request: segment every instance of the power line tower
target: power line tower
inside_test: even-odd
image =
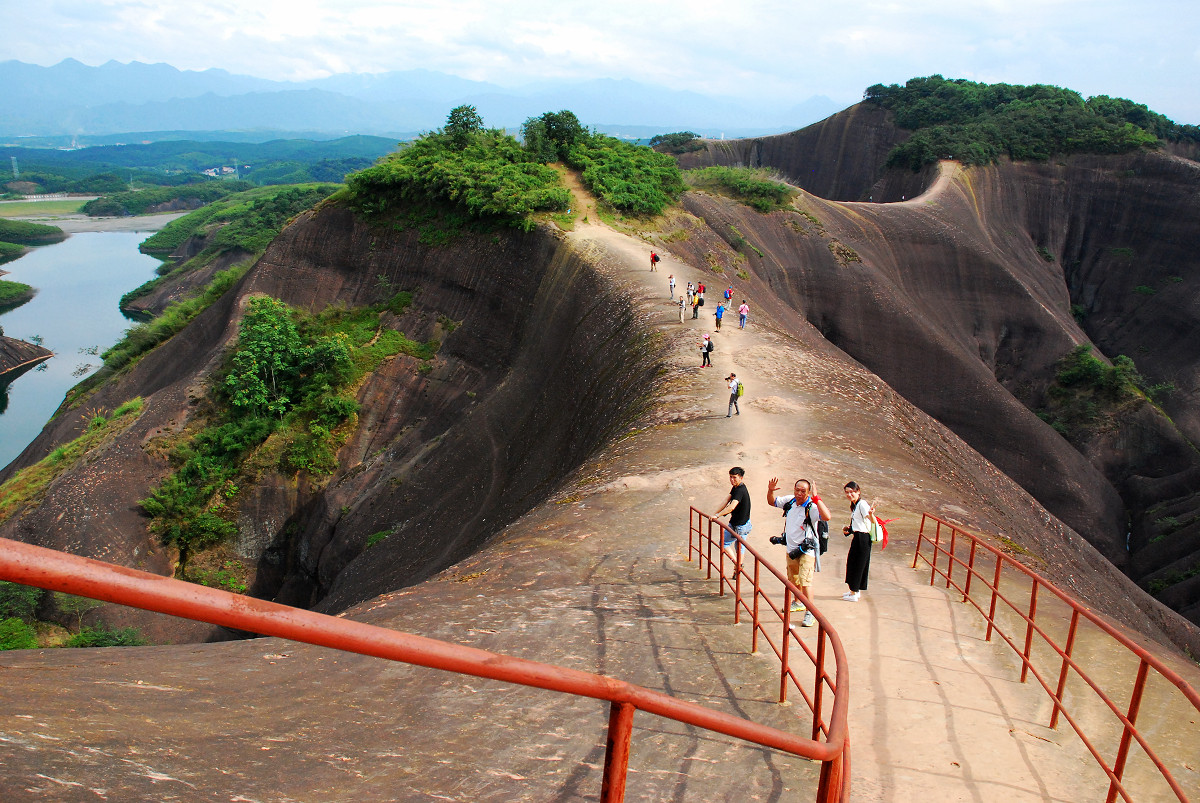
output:
[[[19,179],[20,174],[19,171],[17,159],[15,156],[10,156],[13,176],[14,180]]]

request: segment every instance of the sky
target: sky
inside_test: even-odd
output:
[[[987,82],[1054,84],[1090,94],[1127,97],[1182,123],[1200,124],[1200,87],[1188,77],[1200,74],[1200,19],[1191,0],[823,0],[743,0],[736,4],[706,0],[608,0],[581,4],[567,0],[443,0],[394,2],[381,0],[0,0],[5,33],[0,39],[0,57],[48,66],[70,57],[93,66],[109,61],[165,62],[181,69],[216,69],[277,80],[306,80],[338,73],[428,69],[513,87],[545,79],[626,78],[676,89],[788,106],[820,94],[846,106],[859,100],[867,86],[934,74]]]

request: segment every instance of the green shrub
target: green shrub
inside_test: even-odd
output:
[[[0,264],[15,260],[24,254],[26,249],[23,245],[6,242],[0,242]]]
[[[32,623],[36,618],[36,612],[44,590],[39,588],[6,581],[0,581],[0,618],[8,619],[13,618]]]
[[[34,292],[32,287],[22,283],[0,279],[0,309],[19,305],[32,298]]]
[[[561,211],[568,207],[570,196],[556,171],[536,161],[514,138],[494,129],[470,131],[461,138],[442,133],[427,134],[371,167],[347,177],[348,199],[354,208],[368,217],[391,216],[411,204],[457,210],[474,219],[493,219],[524,228],[532,227],[531,213],[539,211]]]
[[[580,170],[583,183],[603,201],[613,208],[635,216],[649,216],[661,214],[666,207],[676,201],[685,188],[682,176],[673,158],[643,146],[636,146],[606,135],[594,134],[578,142],[569,150],[567,163]]]
[[[78,648],[97,647],[117,647],[142,646],[148,643],[138,630],[132,627],[112,629],[102,626],[84,628],[63,644],[64,647]]]
[[[35,629],[19,618],[8,618],[0,621],[0,651],[8,650],[37,648],[38,644]]]
[[[1157,290],[1153,287],[1145,285],[1139,285],[1134,288],[1135,293],[1148,296],[1156,294]]]
[[[657,151],[677,155],[703,150],[705,146],[699,140],[699,135],[689,131],[684,131],[653,136],[649,141],[649,146]]]
[[[148,188],[105,195],[84,204],[80,211],[89,216],[112,216],[139,215],[148,211],[150,207],[177,201],[194,206],[200,206],[241,191],[250,190],[254,185],[244,181],[233,181],[213,180],[184,185]]]
[[[392,530],[379,531],[368,536],[366,543],[366,548],[370,548],[381,542],[392,534]]]
[[[1118,355],[1109,365],[1094,355],[1090,345],[1080,344],[1060,360],[1056,377],[1047,389],[1047,407],[1037,414],[1069,440],[1078,445],[1087,440],[1103,419],[1109,419],[1123,407],[1153,393],[1169,392],[1156,387],[1148,388],[1144,379],[1138,372],[1133,360],[1124,355]]]
[[[682,175],[688,185],[725,194],[763,213],[790,206],[797,192],[793,187],[771,178],[771,172],[761,169],[719,167],[710,167],[688,171]]]

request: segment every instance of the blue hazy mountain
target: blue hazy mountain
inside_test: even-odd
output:
[[[569,108],[587,125],[635,137],[685,129],[712,136],[740,136],[798,129],[840,110],[837,104],[825,97],[801,97],[769,109],[738,100],[664,88],[628,80],[550,81],[517,89],[421,69],[377,74],[344,74],[306,82],[281,82],[233,74],[223,70],[182,71],[166,64],[109,62],[94,68],[69,58],[49,68],[12,61],[0,62],[0,85],[5,88],[6,102],[0,108],[0,137],[100,136],[126,132],[189,131],[306,131],[341,136],[349,133],[390,134],[427,130],[441,126],[449,109],[462,104],[476,105],[488,125],[515,129],[529,116]]]

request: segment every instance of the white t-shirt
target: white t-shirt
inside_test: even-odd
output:
[[[852,532],[861,532],[865,533],[870,532],[870,519],[868,519],[870,506],[861,496],[859,500],[852,509],[851,524],[850,524]]]
[[[790,508],[785,515],[785,528],[786,546],[789,551],[801,546],[805,536],[804,507],[801,501]],[[808,515],[810,526],[807,533],[815,539],[820,520],[820,514],[817,504],[809,502],[808,509]],[[782,508],[794,499],[794,495],[775,497],[775,507]]]
[[[730,380],[729,387],[731,394],[736,394],[739,381],[735,378]]]

